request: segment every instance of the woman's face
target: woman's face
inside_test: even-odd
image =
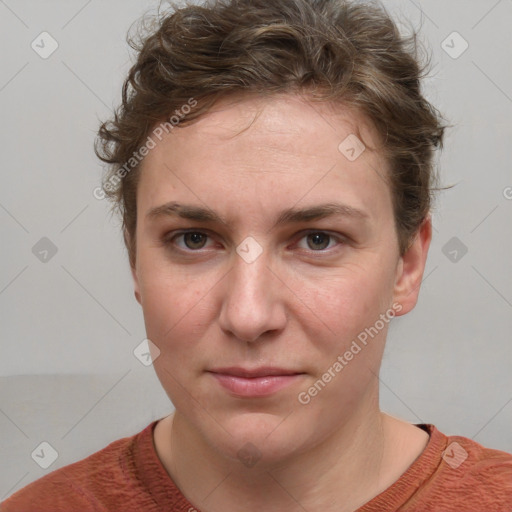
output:
[[[416,300],[415,275],[422,272],[429,240],[408,260],[399,256],[390,189],[386,182],[387,166],[376,152],[358,146],[357,131],[373,147],[377,142],[376,135],[363,119],[349,110],[324,103],[309,103],[297,96],[287,95],[267,99],[248,98],[221,102],[210,113],[191,125],[175,128],[150,151],[143,164],[137,196],[136,262],[134,272],[136,295],[143,308],[147,336],[161,351],[153,361],[158,377],[181,418],[194,428],[209,445],[231,458],[252,450],[267,460],[280,460],[320,443],[348,421],[378,407],[378,372],[390,318],[411,310]]]

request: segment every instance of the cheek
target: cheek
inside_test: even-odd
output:
[[[145,265],[148,261],[142,263],[139,277],[142,305],[148,338],[155,342],[159,346],[167,343],[168,339],[173,339],[178,331],[183,330],[185,325],[189,330],[196,320],[198,313],[202,311],[201,303],[204,299],[205,291],[209,288],[205,285],[200,290],[197,279],[192,279],[185,273],[175,269],[161,267],[155,257],[149,264]]]
[[[384,266],[354,265],[341,269],[337,272],[313,279],[297,281],[296,285],[300,287],[297,295],[307,307],[305,311],[306,315],[303,319],[303,325],[305,329],[309,324],[318,327],[319,319],[323,325],[323,330],[334,339],[348,341],[366,327],[373,324],[378,317],[388,309],[392,295],[392,280],[389,272],[384,271]]]
[[[177,399],[182,391],[182,387],[190,377],[189,373],[195,368],[200,366],[201,352],[198,348],[207,325],[211,323],[210,310],[206,306],[204,295],[197,288],[197,280],[192,282],[181,278],[149,273],[145,275],[143,293],[143,312],[147,337],[158,347],[160,352],[153,364],[156,373],[173,402]]]

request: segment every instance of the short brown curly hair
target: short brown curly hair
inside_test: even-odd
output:
[[[356,109],[372,122],[384,142],[381,151],[391,170],[388,180],[392,191],[394,213],[401,254],[405,252],[429,212],[436,178],[433,161],[434,150],[442,147],[444,128],[441,115],[425,98],[420,89],[420,81],[426,74],[428,63],[420,64],[417,33],[413,30],[409,36],[402,36],[391,17],[379,2],[363,3],[348,0],[219,0],[199,5],[190,4],[159,16],[155,27],[138,41],[128,41],[139,54],[123,85],[122,101],[113,118],[101,124],[95,146],[97,156],[109,165],[103,184],[104,192],[120,210],[131,264],[135,262],[136,195],[141,150],[155,126],[163,122],[169,127],[182,126],[205,114],[219,98],[235,93],[268,95],[291,92],[307,93],[314,100],[338,102]]]

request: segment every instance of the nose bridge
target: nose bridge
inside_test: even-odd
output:
[[[271,257],[269,245],[267,240],[260,235],[257,240],[252,236],[246,236],[239,244],[236,248],[236,254],[234,258],[234,267],[232,273],[233,285],[238,288],[237,292],[250,296],[260,293],[265,281],[267,281],[269,272],[268,266],[270,262]]]
[[[233,281],[231,285],[235,294],[240,294],[248,299],[257,298],[263,292],[264,286],[264,282],[268,280],[269,269],[267,268],[268,264],[268,258],[264,255],[260,255],[252,261],[246,260],[238,254],[236,256],[233,271],[231,272]]]
[[[220,317],[221,326],[224,330],[229,331],[238,338],[247,341],[254,341],[265,332],[282,328],[285,317],[282,304],[280,302],[278,287],[276,287],[275,278],[269,268],[269,254],[261,247],[258,255],[249,240],[241,243],[237,249],[232,269],[228,274]]]

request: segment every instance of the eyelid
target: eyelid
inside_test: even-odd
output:
[[[323,229],[308,229],[298,232],[294,237],[295,241],[293,242],[292,246],[296,245],[303,239],[312,234],[324,234],[337,241],[336,246],[328,249],[321,249],[317,250],[302,248],[299,249],[307,252],[320,254],[333,251],[341,245],[348,243],[348,238],[340,233],[330,231]],[[199,249],[191,249],[179,247],[175,243],[175,239],[188,233],[199,233],[205,235],[212,242],[214,242],[215,235],[209,229],[197,228],[183,228],[185,229],[174,230],[165,235],[162,239],[163,245],[169,245],[174,244],[177,250],[190,253],[199,253],[209,248],[207,247],[203,247]]]
[[[302,249],[310,253],[320,254],[330,252],[335,250],[341,245],[348,243],[348,238],[340,233],[334,232],[328,230],[320,229],[308,229],[301,232],[297,234],[296,241],[293,245],[296,245],[303,239],[312,234],[323,234],[328,236],[332,239],[334,239],[338,242],[335,246],[328,249],[321,249],[317,250],[309,249]]]
[[[195,249],[184,248],[179,246],[175,243],[175,239],[183,236],[189,233],[198,233],[207,236],[207,244],[208,240],[214,242],[213,237],[209,229],[193,228],[187,228],[189,229],[174,230],[170,232],[163,236],[162,241],[165,246],[173,244],[178,250],[185,252],[194,252],[198,253],[203,251],[207,249],[207,247],[202,247],[199,249]]]

